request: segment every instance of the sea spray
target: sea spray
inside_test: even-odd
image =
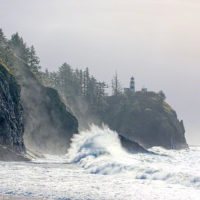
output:
[[[135,154],[127,152],[121,145],[118,135],[115,131],[110,130],[107,126],[99,127],[95,125],[91,125],[90,129],[81,132],[73,136],[71,146],[66,156],[67,163],[78,165],[89,173],[96,174],[110,175],[115,174],[128,174],[132,179],[143,180],[149,180],[166,181],[170,183],[184,185],[189,186],[191,185],[197,188],[200,187],[200,176],[199,172],[192,173],[189,169],[185,167],[188,163],[181,163],[182,158],[188,150],[183,150],[179,151],[175,150],[166,150],[160,147],[155,147],[150,150],[156,154],[147,154],[139,153]],[[194,157],[198,157],[197,155]]]
[[[106,127],[102,128],[92,126],[89,131],[82,132],[74,137],[71,147],[67,155],[61,156],[45,155],[46,159],[38,159],[31,162],[0,162],[0,195],[4,194],[19,195],[27,198],[34,197],[41,199],[68,199],[73,200],[78,199],[82,200],[91,199],[97,200],[101,199],[108,200],[120,200],[124,199],[129,200],[140,200],[144,199],[153,200],[157,199],[162,200],[199,200],[200,192],[200,173],[199,169],[200,157],[200,147],[191,147],[190,149],[178,151],[174,150],[166,150],[159,147],[155,147],[150,150],[157,154],[144,154],[140,153],[134,154],[124,151],[119,142],[117,135],[112,133],[108,136],[110,132]],[[112,145],[107,146],[108,140],[113,141]]]
[[[127,157],[128,153],[122,148],[118,135],[115,131],[110,130],[107,126],[103,125],[101,128],[95,125],[91,125],[89,130],[83,131],[79,134],[74,135],[72,139],[72,143],[70,148],[66,156],[69,163],[77,163],[84,168],[89,170],[92,173],[100,173],[104,174],[111,173],[115,173],[121,171],[123,167],[118,161],[121,160],[123,163],[123,159]]]

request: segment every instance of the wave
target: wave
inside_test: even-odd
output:
[[[72,143],[67,155],[68,162],[73,163],[78,163],[82,167],[92,173],[110,174],[122,171],[124,167],[121,162],[129,155],[122,147],[120,141],[116,132],[111,130],[105,125],[101,128],[95,125],[91,125],[90,130],[83,131],[79,134],[75,135],[72,139]],[[119,157],[121,161],[119,163]]]
[[[185,185],[190,186],[200,187],[200,174],[198,165],[194,166],[195,160],[192,159],[200,159],[200,155],[196,154],[194,156],[194,150],[183,150],[179,151],[173,150],[166,150],[160,147],[156,147],[149,149],[156,154],[145,154],[139,153],[135,154],[127,152],[121,145],[120,141],[116,132],[111,130],[106,126],[100,127],[92,125],[89,130],[83,131],[73,137],[71,146],[66,156],[67,162],[72,164],[76,164],[86,170],[86,172],[94,174],[100,174],[104,175],[119,174],[131,176],[134,179],[144,180],[145,179],[161,181],[165,181],[176,184],[181,184]],[[195,169],[192,172],[191,169]]]

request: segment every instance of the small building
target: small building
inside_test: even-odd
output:
[[[140,90],[143,92],[147,92],[147,88],[144,87]]]

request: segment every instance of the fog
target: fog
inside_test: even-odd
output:
[[[0,25],[7,37],[17,31],[29,45],[33,44],[41,60],[41,66],[50,70],[56,70],[65,61],[74,67],[83,68],[88,67],[93,75],[99,79],[110,83],[113,75],[117,70],[123,87],[127,87],[129,83],[129,79],[132,74],[136,80],[136,89],[139,90],[144,86],[151,90],[157,91],[163,90],[167,97],[167,101],[177,112],[179,119],[183,119],[186,127],[186,134],[189,144],[200,144],[200,136],[199,132],[200,128],[200,94],[199,90],[200,84],[200,27],[199,23],[200,19],[200,2],[197,0],[87,0],[36,0],[32,1],[22,0],[0,0]]]

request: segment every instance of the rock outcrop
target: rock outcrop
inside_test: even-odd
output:
[[[47,153],[52,153],[61,154],[66,153],[68,146],[69,148],[71,138],[74,133],[78,133],[78,122],[71,112],[67,109],[65,105],[60,98],[56,90],[51,88],[45,87],[38,80],[27,65],[23,61],[18,59],[14,67],[15,67],[17,80],[21,87],[21,93],[22,105],[24,109],[25,127],[25,131],[24,136],[25,144],[29,149],[33,149]]]
[[[8,146],[2,145],[0,145],[0,160],[3,161],[30,161],[30,159],[28,158],[26,154],[17,152],[12,149]]]
[[[140,145],[134,141],[132,139],[132,141],[121,135],[119,135],[119,138],[122,146],[125,150],[129,152],[133,152],[134,154],[134,152],[143,153],[149,153],[149,151],[148,151]]]
[[[20,87],[17,83],[13,75],[10,73],[8,68],[0,61],[0,146],[1,144],[0,153],[0,160],[7,158],[11,160],[12,160],[12,158],[15,153],[19,155],[25,153],[25,148],[23,138],[24,129],[23,120],[23,111],[20,99]],[[22,156],[18,156],[19,160],[22,160],[23,156],[21,155]],[[4,153],[7,152],[7,154]]]
[[[178,120],[176,112],[165,102],[163,96],[154,92],[135,92],[137,93],[116,97],[112,96],[108,98],[108,105],[104,113],[101,113],[102,119],[104,123],[108,124],[110,128],[117,131],[121,135],[132,141],[135,141],[143,146],[143,147],[148,148],[155,146],[161,146],[168,149],[179,149],[188,148],[185,137],[185,131],[184,127],[183,122]]]

